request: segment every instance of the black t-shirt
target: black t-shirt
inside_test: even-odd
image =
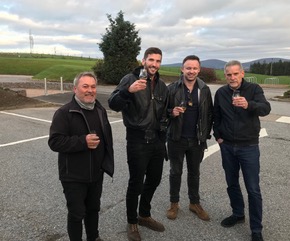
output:
[[[197,136],[197,125],[199,112],[198,101],[198,86],[196,82],[195,84],[191,94],[188,88],[184,85],[184,93],[186,105],[186,109],[184,113],[183,114],[183,123],[181,137],[186,138],[196,138]]]
[[[95,131],[95,132],[100,139],[100,142],[97,148],[96,149],[92,149],[93,160],[93,165],[94,165],[93,169],[98,172],[101,170],[101,166],[104,158],[105,148],[105,142],[103,133],[101,125],[100,118],[96,109],[96,108],[93,110],[87,110],[83,109],[83,112],[86,118],[89,125],[91,131]]]

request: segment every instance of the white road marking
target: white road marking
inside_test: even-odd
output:
[[[216,144],[209,146],[207,151],[204,152],[204,156],[203,160],[205,159],[216,152],[220,150],[219,144]]]
[[[290,117],[284,116],[282,116],[275,121],[277,122],[286,123],[290,124]]]
[[[12,142],[4,144],[0,144],[0,147],[4,147],[8,146],[15,145],[28,142],[37,140],[47,138],[50,136],[48,135],[44,135],[46,136],[43,136],[27,139],[22,140],[14,142]],[[17,114],[3,111],[0,111],[0,113],[14,116],[18,117],[25,118],[33,120],[35,120],[43,122],[51,123],[52,122],[44,119],[42,119],[31,117],[24,115]],[[122,119],[120,120],[110,122],[110,124],[118,123],[123,121]]]
[[[220,150],[219,144],[215,144],[210,146],[209,146],[207,151],[205,151],[203,160],[205,159],[216,152]],[[268,136],[267,132],[265,128],[262,128],[260,131],[260,138],[262,138]]]
[[[37,140],[41,139],[48,138],[48,135],[44,135],[46,136],[37,137],[23,140],[14,142],[12,142],[4,144],[0,144],[0,147],[4,147],[8,146],[15,145],[28,142]]]
[[[51,123],[51,121],[37,118],[33,117],[31,117],[27,116],[14,113],[7,112],[3,111],[0,111],[0,113],[10,115],[19,117],[23,118],[27,118],[28,119],[40,121],[44,122]]]
[[[262,128],[260,131],[260,138],[268,136],[268,134],[265,128]]]

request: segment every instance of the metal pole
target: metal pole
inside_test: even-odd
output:
[[[60,77],[60,88],[62,89],[60,89],[63,94],[63,77]]]
[[[45,77],[44,80],[44,94],[47,95],[47,81]]]

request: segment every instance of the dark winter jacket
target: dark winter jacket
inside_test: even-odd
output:
[[[74,96],[71,102],[61,107],[55,112],[50,129],[48,144],[52,150],[59,153],[58,157],[59,169],[59,176],[61,181],[69,181],[90,182],[95,181],[97,173],[101,170],[96,170],[94,163],[98,161],[102,162],[101,166],[102,170],[112,177],[114,172],[114,162],[113,143],[111,127],[107,117],[106,111],[96,99],[96,102],[94,111],[97,111],[99,116],[103,133],[105,149],[104,160],[97,160],[95,149],[89,149],[86,142],[86,135],[90,133],[89,126],[80,106],[76,103]]]
[[[248,102],[248,109],[232,106],[232,97],[233,91],[228,84],[218,89],[215,95],[214,106],[214,124],[213,129],[215,138],[217,139],[221,138],[226,143],[237,145],[245,145],[258,144],[259,139],[260,125],[259,116],[265,116],[269,114],[271,109],[270,103],[266,99],[262,88],[257,84],[248,82],[243,80],[240,88],[239,88],[241,96],[245,97]]]
[[[146,130],[150,130],[158,132],[163,130],[166,124],[166,108],[168,95],[168,91],[166,86],[164,82],[159,78],[159,74],[157,71],[155,82],[154,93],[152,90],[151,85],[151,81],[148,77],[147,82],[147,89],[134,93],[130,93],[128,90],[129,86],[135,81],[139,79],[140,67],[135,69],[133,73],[128,74],[122,78],[119,84],[113,92],[108,100],[109,106],[112,110],[117,111],[117,112],[122,111],[124,125],[127,127],[127,139],[128,137],[128,130],[138,132],[138,130],[142,130],[144,133]]]
[[[198,102],[199,116],[197,126],[192,128],[196,128],[197,137],[200,143],[206,143],[206,140],[211,138],[210,133],[212,128],[213,118],[213,106],[211,94],[209,87],[199,78],[197,78],[198,90]],[[174,107],[179,106],[181,102],[185,99],[184,94],[184,89],[183,76],[179,80],[173,83],[168,86],[169,92],[168,111],[168,115],[171,116],[172,111]],[[182,128],[183,120],[183,115],[176,117],[172,117],[169,119],[168,134],[168,138],[175,141],[179,141],[181,137]]]

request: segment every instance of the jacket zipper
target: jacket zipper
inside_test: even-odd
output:
[[[70,110],[70,112],[73,112],[78,113],[83,117],[86,124],[88,130],[90,131],[90,129],[87,121],[84,115],[81,111],[75,110]],[[89,163],[90,171],[90,181],[92,181],[92,151],[90,151],[90,159]]]

